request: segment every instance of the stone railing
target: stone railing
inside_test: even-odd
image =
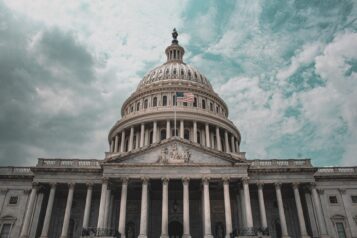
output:
[[[2,175],[9,176],[13,176],[11,175],[18,176],[29,176],[33,175],[33,174],[30,167],[14,167],[10,166],[8,167],[0,167],[0,176]]]
[[[251,162],[251,166],[254,168],[275,168],[294,167],[298,168],[305,167],[312,167],[310,160],[311,159],[302,159],[294,160],[296,159],[280,160],[273,159],[271,160],[252,160],[248,162]]]
[[[100,162],[97,160],[93,160],[71,159],[47,159],[39,158],[36,167],[45,168],[101,168],[100,166]]]
[[[321,167],[319,168],[318,168],[316,173],[315,174],[315,175],[320,176],[337,175],[357,175],[357,167]]]

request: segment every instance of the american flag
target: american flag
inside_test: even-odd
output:
[[[178,102],[194,102],[194,95],[192,93],[182,92],[176,92],[177,103]]]

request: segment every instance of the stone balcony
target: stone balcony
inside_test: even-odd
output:
[[[251,162],[251,167],[254,168],[280,168],[293,167],[298,168],[296,167],[305,168],[311,168],[313,167],[311,163],[310,159],[295,159],[279,160],[274,159],[270,160],[250,160]]]
[[[63,169],[61,168],[70,169],[83,169],[81,168],[90,169],[101,169],[101,165],[99,160],[91,159],[92,160],[78,159],[53,159],[39,158],[37,163],[36,168],[48,168]]]
[[[319,167],[321,168],[317,168],[317,170],[315,174],[315,177],[335,177],[333,178],[340,177],[349,177],[349,178],[353,177],[357,177],[357,167]]]
[[[30,167],[17,167],[9,166],[7,167],[0,167],[0,176],[3,177],[13,177],[11,176],[18,177],[22,177],[33,176],[33,172],[32,172]]]

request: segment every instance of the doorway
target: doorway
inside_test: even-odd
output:
[[[169,237],[172,238],[182,238],[183,234],[183,227],[181,223],[177,221],[173,221],[169,223]]]

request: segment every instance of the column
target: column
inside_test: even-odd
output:
[[[308,234],[307,233],[304,216],[301,201],[299,191],[299,184],[297,183],[293,183],[293,187],[295,200],[297,209],[299,223],[300,233],[300,237],[303,238],[309,238]]]
[[[217,149],[220,151],[222,151],[222,147],[220,134],[220,130],[218,126],[216,128],[216,137]]]
[[[160,238],[166,238],[170,237],[168,235],[168,185],[169,181],[167,178],[163,178],[162,181],[162,219],[161,234]]]
[[[213,238],[211,228],[211,219],[210,204],[209,185],[209,179],[207,178],[203,178],[203,184],[204,202],[204,238]]]
[[[133,147],[133,141],[134,133],[134,129],[133,125],[130,129],[129,141],[128,146],[128,151],[132,151]]]
[[[118,152],[118,145],[119,141],[118,143],[119,139],[119,136],[117,135],[115,136],[114,147],[114,151],[111,152]]]
[[[170,120],[167,120],[166,125],[166,139],[169,139],[171,136],[171,131]]]
[[[110,152],[112,152],[112,154],[115,150],[114,151],[115,142],[114,144],[115,140],[113,138],[110,142]]]
[[[195,120],[193,123],[193,142],[197,143],[197,123]]]
[[[239,153],[240,151],[239,147],[238,140],[235,141],[236,147],[236,153]]]
[[[139,238],[147,238],[147,222],[148,204],[148,180],[147,178],[143,178],[142,189],[141,209],[140,224],[140,231]]]
[[[235,139],[233,135],[231,135],[231,147],[232,153],[235,153],[236,152],[235,147]]]
[[[69,225],[70,218],[71,212],[71,210],[73,198],[74,189],[75,185],[74,183],[70,183],[69,185],[69,189],[68,193],[66,206],[65,211],[64,219],[62,229],[61,236],[59,237],[63,238],[67,238]]]
[[[288,238],[289,236],[288,234],[286,221],[284,209],[282,197],[281,192],[281,185],[280,183],[276,183],[275,185],[276,191],[277,200],[279,213],[280,223],[281,224],[282,238]]]
[[[211,133],[210,131],[211,136],[210,134],[211,138],[211,148],[216,149],[217,149],[217,143],[215,143],[214,134],[213,130]]]
[[[190,231],[190,223],[189,204],[189,178],[183,178],[183,230],[184,228],[183,238],[191,238]]]
[[[209,125],[207,122],[205,125],[205,130],[206,134],[205,139],[206,137],[206,147],[211,147],[210,144],[210,138]]]
[[[224,132],[225,136],[225,152],[230,153],[231,152],[229,146],[228,133],[225,129],[225,134]]]
[[[249,233],[246,235],[250,235],[253,233],[254,235],[253,226],[253,221],[251,205],[250,197],[249,184],[249,178],[245,177],[246,178],[242,178],[243,183],[244,195],[244,201],[246,208],[245,210],[246,214],[247,233]]]
[[[52,213],[53,206],[55,195],[56,188],[56,184],[54,183],[51,184],[50,192],[47,205],[46,212],[45,216],[42,230],[40,238],[47,238],[48,236],[49,227]]]
[[[153,135],[152,142],[155,143],[157,142],[157,121],[154,121],[153,124]]]
[[[83,222],[83,227],[84,229],[88,228],[90,215],[91,208],[92,194],[93,188],[93,184],[89,183],[87,185],[87,189],[86,200],[84,213]]]
[[[180,138],[182,138],[183,140],[184,136],[184,121],[182,120],[180,120]]]
[[[121,142],[120,151],[121,153],[124,152],[125,140],[125,130],[123,130],[122,133],[121,138]]]
[[[135,134],[135,148],[133,145],[133,149],[138,149],[140,146],[140,133],[138,130]]]
[[[105,208],[106,197],[107,193],[108,183],[108,178],[103,178],[102,186],[101,191],[100,204],[99,209],[98,220],[97,227],[98,229],[103,228],[104,228],[104,224]]]
[[[324,219],[319,196],[316,189],[316,185],[317,184],[313,183],[311,189],[312,194],[314,202],[314,206],[315,206],[320,230],[320,237],[329,237],[327,231],[326,225]]]
[[[140,147],[143,147],[144,145],[144,141],[145,129],[145,125],[143,122],[141,125],[140,140]]]
[[[230,236],[233,230],[232,225],[232,221],[231,208],[230,199],[229,182],[229,178],[224,178],[223,180],[224,198],[225,215],[226,229],[226,238],[230,238],[232,236]]]
[[[121,195],[120,206],[119,223],[118,230],[121,235],[122,238],[125,238],[125,232],[126,216],[126,212],[127,196],[128,178],[123,178],[122,183]]]
[[[110,207],[111,195],[111,191],[109,187],[108,188],[108,189],[106,193],[105,205],[105,209],[103,223],[103,227],[101,228],[109,228],[108,225],[108,223],[109,217],[108,217],[110,213]]]
[[[31,192],[30,194],[28,203],[26,211],[25,216],[21,233],[21,238],[25,238],[29,237],[29,227],[33,211],[34,204],[35,202],[35,198],[37,193],[38,185],[37,183],[33,183]]]
[[[241,211],[241,215],[242,223],[243,227],[247,227],[246,214],[246,207],[244,197],[244,190],[243,186],[239,188],[240,205]]]
[[[257,186],[258,186],[258,190],[259,206],[261,222],[261,225],[264,230],[268,228],[267,223],[266,211],[265,206],[264,197],[263,188],[264,184],[262,183],[258,183]]]

